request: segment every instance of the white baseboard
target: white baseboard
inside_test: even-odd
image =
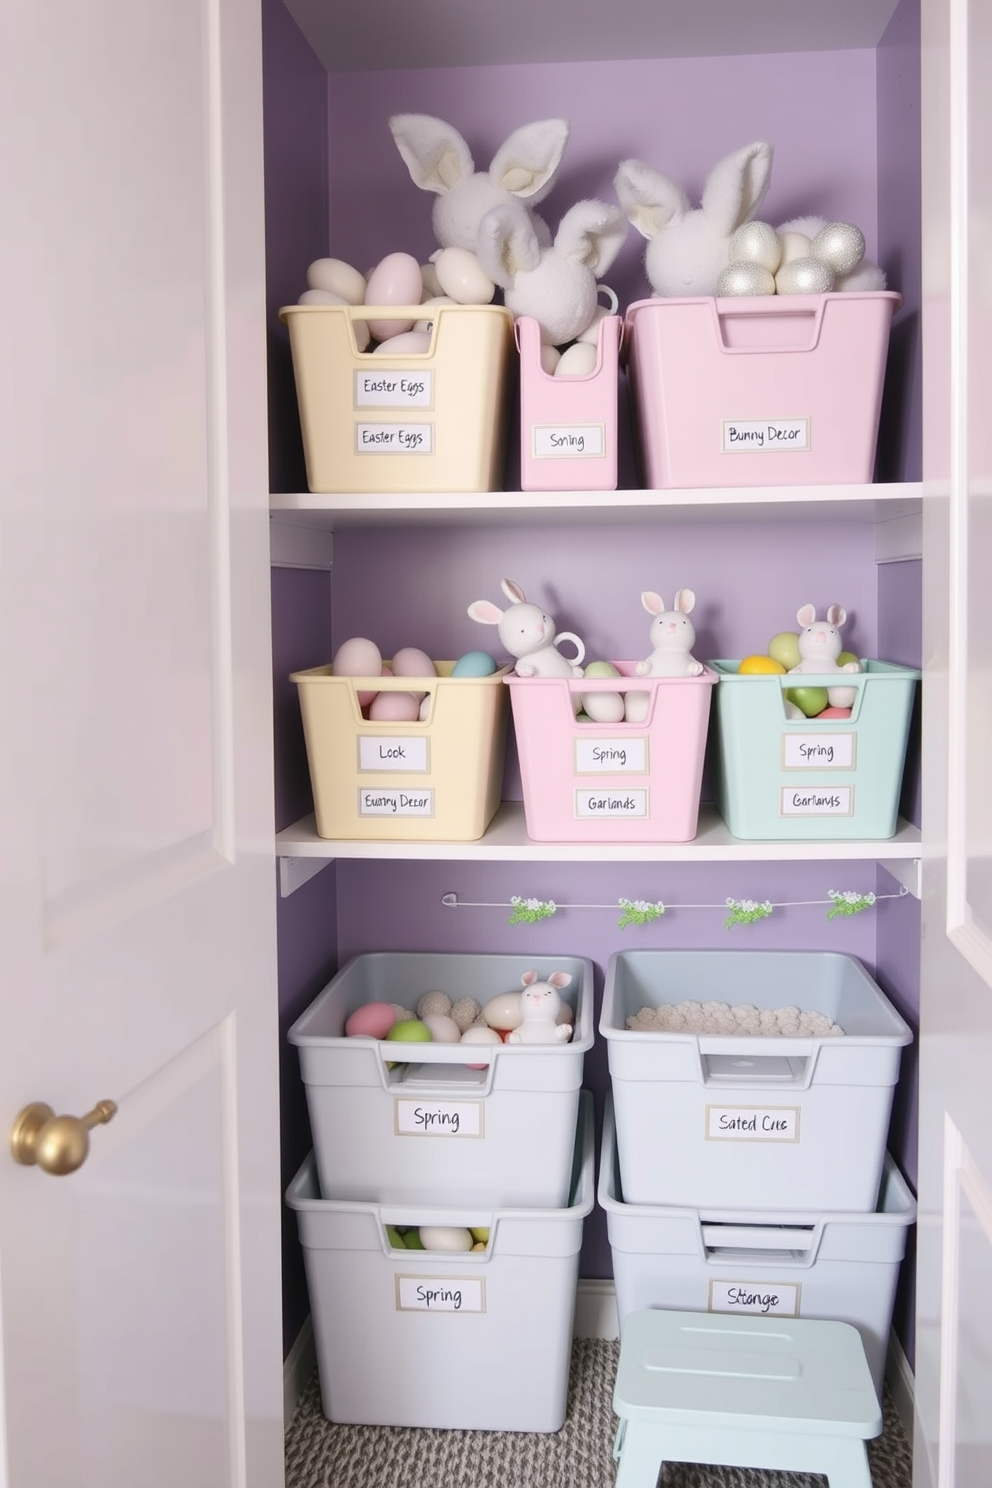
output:
[[[316,1362],[316,1354],[311,1320],[308,1315],[284,1363],[284,1424],[288,1425],[300,1396],[310,1377]]]
[[[583,1338],[616,1339],[619,1335],[615,1287],[612,1280],[586,1280],[580,1279],[578,1283],[573,1329],[573,1336]]]

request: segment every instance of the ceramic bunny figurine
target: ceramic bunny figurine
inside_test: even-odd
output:
[[[525,125],[514,131],[497,151],[488,170],[476,172],[470,149],[456,128],[430,115],[402,114],[389,119],[389,130],[416,186],[438,194],[432,210],[432,226],[440,248],[457,247],[475,252],[478,228],[483,216],[492,208],[510,203],[525,204],[525,211],[543,199],[554,186],[570,130],[565,120],[549,119]],[[531,213],[536,232],[545,244],[550,244],[551,234],[544,220]]]
[[[660,595],[652,591],[642,592],[641,601],[644,608],[653,616],[649,636],[653,649],[650,656],[636,664],[635,673],[640,676],[697,676],[704,671],[703,665],[690,654],[695,640],[695,629],[687,617],[695,604],[694,591],[682,588],[676,593],[673,610],[669,611]],[[625,717],[627,722],[644,723],[647,719],[651,694],[631,691],[626,694]]]
[[[551,676],[581,677],[585,650],[584,643],[573,632],[556,633],[554,620],[535,604],[528,603],[523,590],[511,580],[501,579],[502,593],[512,602],[505,611],[487,600],[474,601],[468,608],[468,615],[479,623],[497,625],[500,639],[507,652],[516,659],[514,670],[520,677]],[[575,646],[577,654],[572,662],[562,655],[557,648],[562,641],[569,641]]]
[[[769,187],[773,151],[770,144],[758,141],[729,154],[713,168],[705,183],[699,208],[692,209],[685,191],[666,175],[635,159],[622,162],[613,182],[626,217],[648,241],[645,257],[646,274],[656,297],[715,296],[718,278],[729,261],[729,242],[735,231],[755,214]]]
[[[551,1044],[568,1042],[572,1038],[573,1023],[557,1021],[563,1005],[557,989],[567,987],[572,979],[571,975],[561,971],[552,972],[546,981],[539,980],[537,972],[532,970],[524,973],[521,978],[524,989],[520,997],[521,1023],[507,1035],[507,1044]]]
[[[530,316],[539,323],[543,344],[558,347],[575,340],[593,324],[597,315],[599,287],[596,280],[609,269],[626,238],[628,227],[619,209],[598,201],[581,201],[565,212],[551,246],[543,246],[529,215],[517,204],[493,208],[482,219],[477,238],[477,251],[482,268],[504,292],[504,301],[515,317]]]
[[[843,606],[833,605],[827,608],[825,620],[817,621],[815,605],[806,604],[797,613],[797,620],[802,629],[798,637],[799,663],[790,670],[790,674],[803,673],[861,672],[860,662],[854,661],[839,665],[837,660],[843,648],[839,629],[848,618]],[[853,706],[858,689],[846,687],[831,687],[827,689],[830,707],[848,708]]]

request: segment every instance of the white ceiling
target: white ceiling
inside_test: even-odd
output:
[[[286,0],[287,7],[329,72],[536,62],[607,60],[875,48],[899,0]]]

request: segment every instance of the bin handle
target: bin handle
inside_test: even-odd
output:
[[[812,352],[817,348],[821,334],[824,312],[829,295],[812,296],[783,296],[775,311],[776,316],[788,316],[794,320],[798,318],[808,319],[811,324],[810,340],[806,346],[791,344],[776,346],[728,346],[724,326],[725,318],[736,312],[740,313],[740,301],[733,298],[718,300],[714,298],[709,300],[714,321],[716,342],[721,352],[728,355],[765,355],[789,352]],[[717,309],[718,303],[726,308]]]
[[[708,1253],[742,1249],[776,1251],[812,1250],[815,1240],[815,1230],[813,1226],[745,1226],[714,1224],[702,1224],[701,1229],[702,1242]]]

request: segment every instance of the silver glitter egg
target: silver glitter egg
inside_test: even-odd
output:
[[[780,269],[775,280],[777,291],[780,295],[815,294],[833,291],[835,281],[834,271],[829,264],[820,259],[809,257],[802,257],[785,264]]]
[[[816,234],[811,243],[811,255],[828,263],[839,277],[851,272],[861,261],[865,252],[865,239],[859,228],[852,224],[836,222],[827,225]]]
[[[733,233],[729,245],[729,260],[731,264],[746,263],[757,264],[774,274],[781,262],[782,246],[777,232],[770,224],[760,221],[751,221],[744,224]]]
[[[775,279],[769,270],[756,263],[731,263],[722,271],[717,282],[716,293],[718,297],[753,296],[773,295],[775,291]]]

